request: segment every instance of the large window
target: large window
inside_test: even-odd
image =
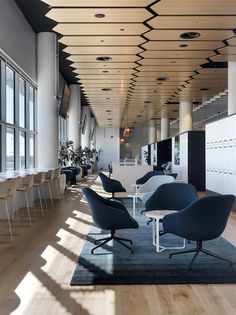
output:
[[[25,80],[23,80],[20,76],[19,81],[19,126],[23,128],[25,128],[25,102]]]
[[[21,169],[25,169],[26,165],[26,157],[25,159],[26,155],[25,153],[26,145],[26,140],[25,142],[26,137],[26,133],[24,131],[20,131],[19,136],[20,136],[19,143],[19,151],[20,155],[19,168]]]
[[[11,128],[7,127],[6,130],[6,171],[13,170],[15,169],[15,132],[14,128]]]
[[[35,117],[34,119],[35,113],[35,91],[33,87],[31,85],[29,88],[29,128],[30,130],[34,130],[35,124]]]
[[[35,138],[33,134],[30,134],[29,143],[29,168],[34,168],[35,166],[35,140],[34,140]]]
[[[0,52],[0,64],[1,68],[0,83],[0,91],[4,91],[1,96],[0,111],[1,115],[0,126],[0,141],[0,150],[1,154],[0,165],[0,171],[9,171],[35,167],[35,145],[37,134],[35,122],[36,120],[36,103],[37,91],[32,80],[15,65],[11,63],[7,56]]]
[[[14,120],[15,112],[14,108],[15,102],[15,81],[14,83],[15,78],[14,71],[8,66],[6,66],[6,122],[13,124],[14,124]]]

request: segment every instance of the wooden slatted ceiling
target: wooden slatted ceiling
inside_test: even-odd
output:
[[[162,0],[152,6],[152,9],[157,12],[161,15],[231,15],[236,14],[235,0],[196,0],[178,0],[178,5],[176,5],[176,0]]]
[[[72,0],[41,0],[44,2],[53,7],[82,7],[111,7],[145,7],[151,4],[154,1],[146,0],[101,0]]]
[[[109,28],[107,23],[102,24],[98,23],[88,24],[90,23],[83,23],[79,24],[73,23],[59,23],[58,25],[53,28],[53,31],[57,32],[63,35],[103,35],[101,36],[110,35],[115,35],[113,36],[120,35],[138,35],[148,31],[148,27],[147,27],[140,23],[131,23],[129,24],[125,23],[121,23],[111,24],[110,23]]]
[[[152,14],[144,8],[127,8],[123,9],[117,8],[110,9],[102,8],[102,12],[105,16],[99,19],[95,15],[101,12],[96,8],[91,9],[83,8],[74,8],[72,9],[68,8],[65,12],[65,8],[52,8],[46,16],[54,20],[59,23],[117,23],[129,21],[129,22],[140,23],[140,21],[144,21],[152,17]]]
[[[221,41],[203,41],[205,40],[192,41],[182,40],[184,41],[177,40],[169,41],[159,40],[157,41],[150,41],[143,44],[142,43],[142,47],[148,50],[178,50],[182,51],[191,50],[213,50],[219,48],[221,48],[225,44]]]
[[[137,67],[137,64],[133,63],[108,63],[110,64],[104,63],[99,63],[96,62],[92,63],[75,63],[71,64],[71,67],[78,69],[115,69],[124,69]]]
[[[132,69],[111,69],[107,68],[99,69],[84,69],[80,68],[73,71],[74,72],[77,74],[89,74],[87,75],[93,74],[98,75],[96,74],[101,74],[101,75],[105,73],[114,74],[119,74],[117,75],[124,74],[131,74],[135,71],[131,68]]]
[[[191,30],[200,29],[198,30],[205,29],[235,29],[235,16],[223,16],[220,18],[217,16],[175,16],[173,20],[173,16],[158,16],[152,20],[148,23],[155,29],[173,29],[173,22],[176,29],[186,29]]]
[[[72,55],[67,58],[69,61],[76,62],[92,62],[103,63],[101,62],[97,62],[96,58],[99,57],[103,57],[103,55]],[[126,63],[137,61],[137,59],[140,59],[135,55],[112,55],[112,60],[107,63],[108,64],[109,64],[113,62],[117,63],[122,62],[128,62]]]
[[[63,50],[69,54],[68,60],[72,61],[71,67],[83,89],[100,126],[126,127],[125,124],[139,126],[155,125],[160,122],[149,120],[153,118],[160,118],[161,109],[166,111],[169,118],[178,117],[178,112],[173,113],[166,103],[170,101],[190,100],[200,102],[217,94],[227,88],[227,69],[219,70],[204,68],[200,65],[207,64],[209,60],[216,61],[234,60],[236,53],[236,37],[233,30],[236,29],[236,0],[178,0],[178,6],[175,0],[148,1],[144,0],[95,0],[91,1],[79,0],[43,0],[53,8],[46,15],[59,23],[53,30],[63,35],[59,41],[68,47]],[[195,39],[187,40],[180,37],[182,33],[192,31],[197,32],[201,35]],[[98,61],[97,57],[108,56],[112,58],[108,61]],[[158,82],[157,77],[166,77],[168,81]],[[102,91],[102,89],[111,87],[112,91]],[[99,13],[105,15],[98,18],[94,16]],[[106,111],[112,110],[112,119]],[[147,10],[147,6],[151,5],[153,11]],[[178,105],[174,105],[174,110],[178,109]],[[151,13],[156,11],[156,17]],[[225,48],[227,40],[229,46]],[[145,102],[151,102],[148,106]]]
[[[98,55],[111,55],[116,54],[123,55],[121,54],[130,55],[135,55],[143,51],[143,50],[138,47],[134,46],[117,46],[109,47],[111,46],[99,47],[90,47],[92,46],[85,47],[81,47],[71,46],[73,47],[68,47],[64,49],[64,53],[65,52],[72,55],[80,55],[93,54],[97,56]]]
[[[129,46],[129,45],[133,46],[137,46],[145,42],[145,40],[139,36],[103,36],[98,36],[64,36],[59,39],[59,42],[66,45],[71,46]]]
[[[176,41],[177,40],[185,40],[180,37],[181,33],[185,33],[191,31],[188,29],[175,29],[174,24],[175,17],[172,17],[172,25],[173,29],[161,30],[163,29],[153,30],[144,35],[150,40],[168,40],[166,41],[172,40]],[[194,31],[200,33],[200,36],[197,38],[193,40],[196,41],[212,41],[210,40],[215,41],[220,40],[222,41],[230,38],[236,35],[235,34],[232,30],[211,30],[207,29],[207,30],[195,28]]]

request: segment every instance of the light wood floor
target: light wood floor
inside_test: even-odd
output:
[[[32,226],[28,226],[27,217],[21,213],[20,226],[14,225],[14,241],[9,240],[7,225],[1,222],[0,227],[0,315],[11,314],[24,314],[31,315],[36,314],[49,315],[53,314],[98,315],[160,315],[164,314],[187,315],[196,314],[207,315],[236,315],[236,285],[180,285],[102,286],[70,287],[69,283],[79,254],[90,225],[91,220],[86,202],[81,196],[81,186],[88,184],[93,184],[93,175],[89,179],[66,193],[62,202],[47,210],[47,214],[42,218],[39,209],[34,217]],[[224,236],[236,245],[236,213],[232,213]],[[93,187],[102,192],[100,184],[95,182]]]

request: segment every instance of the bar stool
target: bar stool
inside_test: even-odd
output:
[[[5,203],[5,212],[7,217],[9,229],[10,237],[12,241],[13,239],[11,224],[10,217],[7,201],[8,196],[9,198],[9,186],[10,180],[3,180],[5,181],[0,181],[0,200],[3,200]]]
[[[55,168],[57,169],[54,169],[53,177],[52,180],[50,184],[51,184],[55,183],[56,191],[57,191],[58,199],[61,200],[60,185],[59,181],[60,177],[60,173],[61,169],[59,168]]]
[[[26,176],[22,178],[22,184],[19,188],[18,186],[16,191],[24,193],[27,209],[30,225],[32,224],[30,212],[29,208],[29,204],[27,194],[33,186],[34,180],[34,175],[32,174],[30,175],[26,175]]]
[[[41,195],[40,190],[40,186],[41,188],[45,181],[45,172],[39,172],[39,173],[34,175],[34,179],[33,186],[35,188],[37,188],[37,190],[39,198],[41,209],[42,215],[44,215],[44,211],[43,208]],[[46,199],[45,197],[45,201],[46,203]]]
[[[51,185],[50,185],[53,179],[54,175],[54,170],[50,170],[46,172],[45,175],[45,179],[44,183],[47,184],[48,184],[49,193],[51,201],[52,207],[53,205],[53,201],[52,194]]]

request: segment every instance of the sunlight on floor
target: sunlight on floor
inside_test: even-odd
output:
[[[103,289],[101,286],[101,290],[99,293],[99,289],[91,291],[88,295],[88,291],[84,292],[77,291],[71,292],[70,296],[75,300],[80,302],[80,303],[84,308],[88,308],[89,306],[89,314],[104,315],[115,315],[116,313],[115,308],[116,310],[116,303],[115,294],[114,290],[107,289]]]
[[[53,305],[54,311],[55,313],[57,309],[62,314],[70,314],[66,310],[56,298],[52,295],[50,291],[45,288],[44,286],[32,272],[28,272],[24,278],[18,286],[15,291],[20,298],[21,302],[17,309],[10,313],[14,315],[38,314],[45,314],[43,310],[46,302],[47,308],[49,304]],[[43,299],[44,301],[44,306],[41,310],[40,304],[41,306]],[[46,300],[44,300],[45,297],[47,297]]]

